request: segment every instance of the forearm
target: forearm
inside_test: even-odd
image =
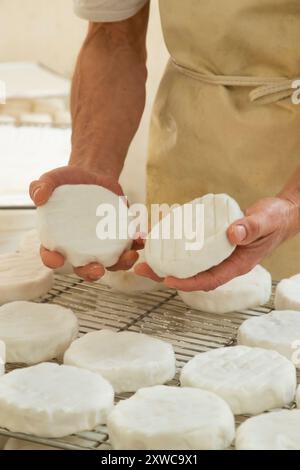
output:
[[[88,34],[78,58],[72,85],[71,104],[72,118],[73,122],[71,164],[93,171],[107,174],[118,178],[122,170],[129,146],[138,128],[145,105],[146,61],[146,36],[148,17],[148,5],[134,17],[118,23],[91,23]]]

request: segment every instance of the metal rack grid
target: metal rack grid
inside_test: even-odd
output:
[[[173,290],[159,290],[132,296],[117,293],[102,284],[88,284],[73,276],[65,276],[57,275],[53,289],[38,302],[45,303],[55,303],[72,309],[78,317],[80,326],[80,335],[106,327],[115,331],[132,331],[148,334],[165,340],[173,344],[175,350],[177,362],[177,374],[171,385],[178,385],[179,372],[183,365],[196,354],[202,352],[219,347],[231,345],[235,343],[238,328],[243,321],[252,316],[259,316],[270,312],[273,308],[273,295],[270,302],[265,306],[255,309],[236,312],[225,315],[210,314],[188,309]],[[99,426],[94,431],[85,432],[59,439],[43,439],[21,434],[13,433],[0,428],[0,435],[18,438],[67,450],[106,450],[110,448],[108,434],[105,426]],[[131,394],[123,394],[116,397],[117,401],[129,397]],[[237,425],[245,420],[247,416],[238,416]],[[14,369],[22,365],[14,365]]]

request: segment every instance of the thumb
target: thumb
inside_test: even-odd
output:
[[[253,242],[262,237],[269,235],[274,229],[273,219],[266,213],[257,212],[237,221],[230,226],[227,232],[228,237],[230,242],[235,245],[247,245]]]
[[[48,200],[52,194],[55,188],[55,185],[49,181],[45,181],[41,178],[40,180],[34,181],[30,184],[29,193],[32,200],[36,206],[40,206],[45,204]]]

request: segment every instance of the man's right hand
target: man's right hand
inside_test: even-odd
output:
[[[120,185],[113,177],[92,172],[73,166],[66,166],[48,172],[41,176],[39,180],[32,182],[30,186],[30,196],[34,203],[37,207],[46,204],[55,189],[62,185],[73,184],[87,184],[98,185],[106,188],[118,195],[123,196],[124,194]],[[100,263],[91,263],[85,266],[74,268],[75,273],[87,281],[93,282],[98,280],[105,274],[105,269]],[[51,269],[56,269],[61,267],[65,264],[65,259],[63,255],[57,252],[52,252],[41,246],[41,257],[44,264]],[[110,270],[128,270],[134,265],[138,258],[137,252],[133,245],[131,250],[125,251],[121,256],[117,264],[108,269]],[[139,247],[137,241],[137,250]]]

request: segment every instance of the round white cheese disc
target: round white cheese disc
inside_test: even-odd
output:
[[[274,301],[276,310],[300,310],[300,275],[296,275],[288,279],[284,279],[277,285],[275,293],[275,299]]]
[[[300,410],[283,410],[269,413],[268,413],[248,419],[237,429],[236,442],[235,446],[237,450],[300,450]]]
[[[195,387],[216,393],[228,403],[234,414],[256,414],[269,410],[287,405],[293,401],[296,389],[296,370],[292,363],[275,351],[270,351],[258,348],[250,348],[243,346],[220,348],[199,354],[184,366],[180,379],[182,386]]]
[[[238,333],[238,343],[248,346],[255,347],[259,347],[272,350],[277,351],[294,363],[297,368],[300,368],[300,312],[287,310],[285,311],[274,311],[269,314],[258,317],[254,317],[247,320],[240,326]]]
[[[164,287],[163,284],[153,281],[151,279],[135,274],[134,270],[133,268],[127,271],[106,271],[105,275],[101,279],[101,283],[106,285],[110,287],[115,291],[130,295],[135,294],[141,292],[146,292],[160,289]],[[138,252],[139,254],[139,258],[137,264],[145,261],[144,250],[142,250]]]
[[[175,276],[179,278],[187,278],[207,270],[220,263],[231,255],[235,248],[229,241],[226,233],[229,226],[238,219],[244,216],[236,201],[226,194],[209,194],[185,205],[175,208],[154,227],[146,241],[145,250],[146,261],[157,275],[161,277],[170,276]],[[180,220],[184,220],[184,227],[196,231],[196,211],[195,207],[198,203],[204,206],[204,220],[200,219],[199,223],[203,225],[204,231],[204,246],[200,249],[190,249],[191,240],[181,229],[181,237],[177,233],[180,225]],[[186,211],[188,204],[192,210]],[[170,239],[165,235],[170,231]]]
[[[206,292],[202,291],[186,292],[177,292],[185,304],[192,308],[206,312],[218,314],[225,314],[230,312],[248,309],[263,305],[269,301],[272,291],[272,279],[270,273],[259,265],[247,274],[236,278],[212,291]]]
[[[58,305],[34,303],[22,301],[18,301],[3,305],[0,309],[0,339],[6,344],[6,359],[8,363],[19,363],[32,364],[56,358],[61,358],[64,353],[78,333],[78,322],[77,318],[72,311]]]
[[[27,232],[22,239],[19,247],[19,251],[26,254],[30,254],[35,255],[40,258],[40,250],[41,244],[37,230],[32,230]],[[73,268],[70,263],[66,261],[64,265],[60,268],[55,269],[54,272],[61,274],[73,274]]]
[[[42,451],[55,450],[61,450],[61,449],[45,445],[27,441],[13,438],[9,438],[3,449],[6,451],[11,450],[15,451],[36,450]]]
[[[132,397],[119,403],[110,414],[108,418],[108,429],[111,442],[115,450],[216,450],[225,449],[230,446],[235,434],[234,418],[227,404],[217,396],[209,392],[186,388],[159,386],[141,389]]]
[[[0,426],[14,432],[52,438],[60,437],[87,430],[92,430],[98,425],[106,422],[107,415],[113,407],[114,394],[111,385],[99,375],[83,369],[51,363],[43,363],[23,369],[17,369],[5,375],[0,378]]]
[[[0,255],[0,305],[9,302],[19,300],[33,300],[46,294],[53,287],[53,272],[44,266],[40,258],[36,254],[28,253],[10,253]]]
[[[165,342],[147,335],[131,332],[121,332],[117,333],[109,330],[103,330],[89,333],[74,341],[64,355],[64,363],[87,369],[100,374],[111,383],[116,393],[133,392],[140,388],[154,385],[163,384],[172,379],[175,374],[175,356],[173,348],[171,344]]]
[[[43,246],[52,251],[58,251],[76,268],[94,262],[100,262],[105,268],[114,265],[125,250],[130,247],[131,243],[124,229],[124,234],[119,235],[119,228],[125,229],[130,216],[125,200],[103,187],[92,185],[65,185],[56,189],[46,204],[37,209],[38,219],[38,229],[41,242]],[[109,238],[103,239],[97,238],[100,236]]]
[[[132,269],[128,271],[107,271],[100,282],[112,288],[114,291],[130,295],[142,292],[147,292],[157,290],[161,288],[160,284],[147,278],[137,275]]]
[[[3,376],[5,372],[6,356],[6,346],[4,342],[0,340],[0,377],[2,374]],[[0,309],[1,311],[1,306]],[[0,334],[1,336],[1,331]]]

